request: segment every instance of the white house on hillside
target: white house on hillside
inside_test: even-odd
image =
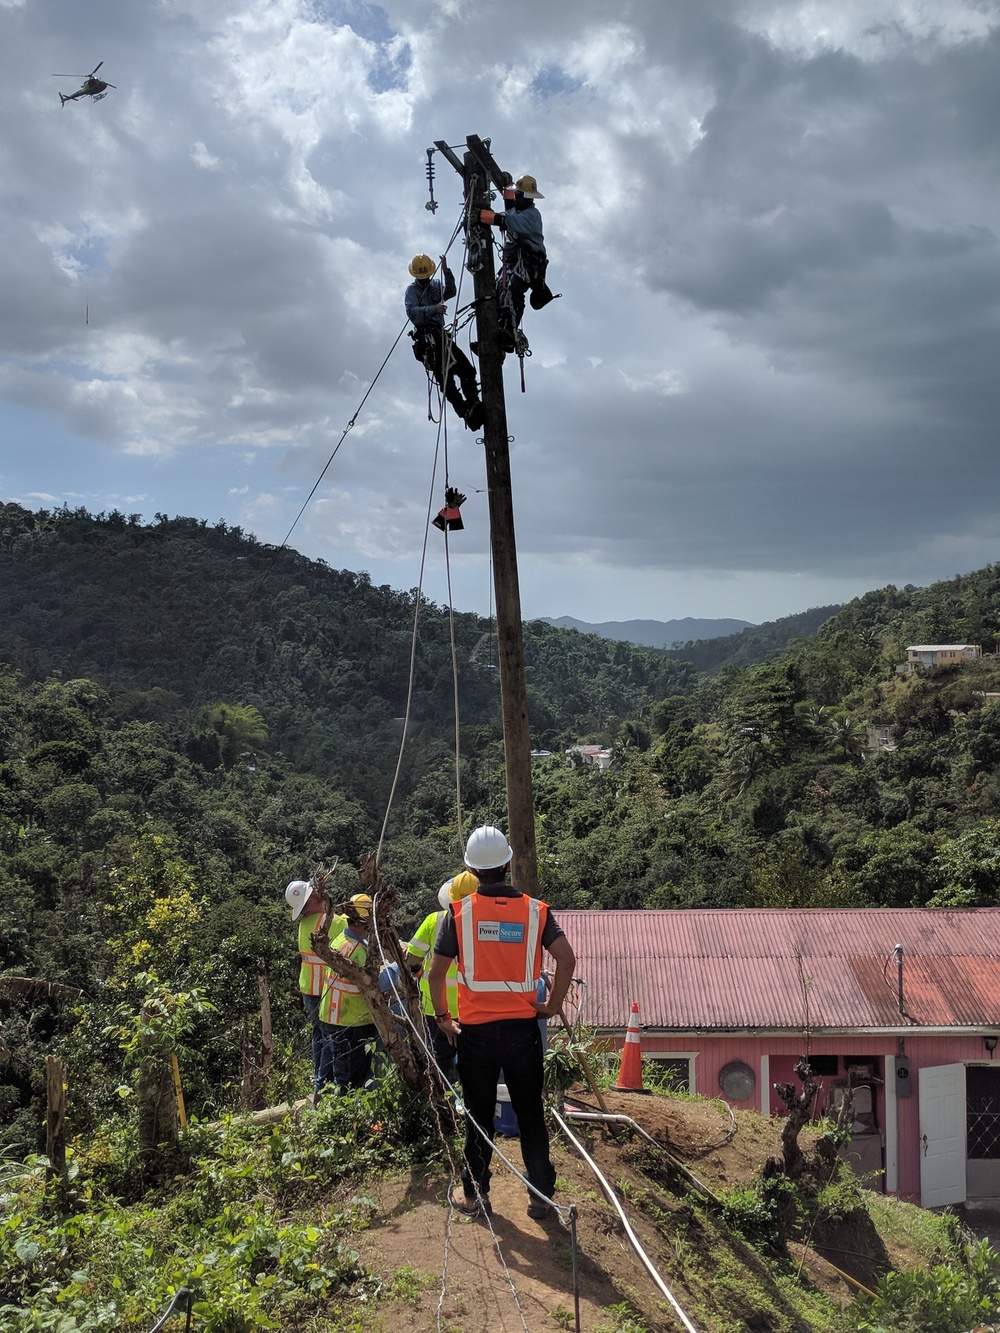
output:
[[[982,652],[981,646],[977,644],[939,644],[935,645],[916,645],[907,647],[907,661],[896,670],[903,675],[918,670],[961,665],[980,657]]]

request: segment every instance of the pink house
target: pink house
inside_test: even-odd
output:
[[[854,1135],[847,1155],[868,1185],[927,1206],[1000,1199],[1000,1061],[994,1058],[1000,1032],[1000,907],[962,910],[900,909],[754,909],[650,911],[559,911],[557,915],[577,953],[577,974],[587,982],[583,1017],[603,1034],[623,1040],[632,1001],[639,1003],[643,1056],[665,1062],[679,1083],[690,1091],[770,1114],[783,1113],[773,1084],[796,1081],[792,1066],[808,1052],[819,1086],[815,1115],[834,1112],[850,1087]]]

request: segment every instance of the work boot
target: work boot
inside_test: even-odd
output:
[[[555,297],[545,282],[542,282],[531,289],[529,300],[531,308],[535,310],[540,310],[555,298]]]
[[[549,1214],[551,1210],[550,1206],[538,1199],[534,1195],[530,1195],[527,1210],[527,1216],[535,1220],[540,1220],[546,1218]]]
[[[487,1194],[467,1194],[460,1184],[454,1188],[450,1196],[450,1202],[455,1209],[469,1217],[492,1216],[492,1207]]]
[[[474,431],[478,431],[483,425],[485,413],[482,401],[477,399],[469,404],[465,418],[466,427]]]

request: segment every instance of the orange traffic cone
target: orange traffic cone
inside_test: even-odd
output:
[[[645,1092],[642,1082],[641,1053],[641,1041],[638,1002],[633,1001],[629,1021],[622,1052],[622,1056],[618,1080],[613,1091]]]

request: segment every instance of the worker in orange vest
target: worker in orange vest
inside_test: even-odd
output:
[[[509,883],[508,874],[513,853],[504,834],[494,826],[480,826],[469,837],[464,861],[479,882],[476,892],[453,903],[439,929],[428,979],[437,1025],[457,1046],[457,1063],[466,1110],[465,1166],[461,1185],[452,1195],[453,1206],[470,1215],[491,1214],[489,1192],[495,1103],[501,1069],[517,1121],[526,1176],[533,1187],[550,1199],[556,1183],[543,1107],[543,1051],[538,1019],[558,1014],[572,979],[576,955],[546,903],[523,894]],[[555,962],[555,973],[549,998],[541,1004],[536,997],[544,947]],[[451,1017],[447,1002],[446,977],[451,960],[458,958],[458,1022]],[[545,1218],[550,1207],[529,1194],[528,1216]]]

